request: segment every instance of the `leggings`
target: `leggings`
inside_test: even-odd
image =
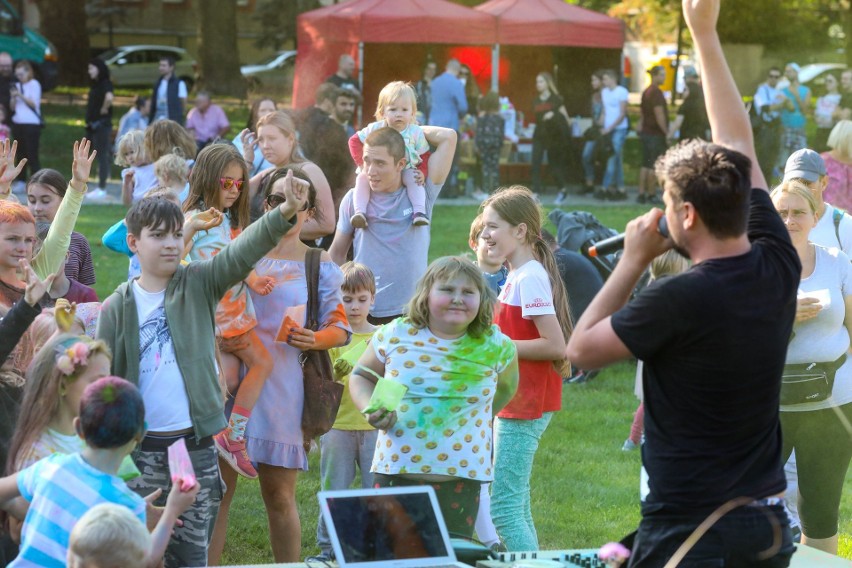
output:
[[[473,538],[474,524],[478,514],[481,487],[481,482],[460,478],[449,481],[442,481],[428,482],[420,480],[406,478],[399,475],[389,475],[373,473],[374,488],[391,487],[402,487],[427,485],[431,486],[434,490],[449,533],[451,537],[458,537]]]
[[[837,534],[840,501],[845,477],[852,455],[852,435],[848,432],[840,415],[844,417],[847,424],[852,422],[852,403],[821,410],[794,412],[784,410],[780,413],[783,437],[783,462],[787,460],[795,448],[799,480],[799,511],[803,532],[807,537],[819,539],[829,538]]]

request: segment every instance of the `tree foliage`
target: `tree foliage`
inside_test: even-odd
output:
[[[271,48],[276,51],[280,50],[289,39],[295,41],[296,35],[296,19],[299,14],[318,8],[319,4],[318,0],[258,0],[253,18],[260,24],[260,35],[256,42],[258,48]]]

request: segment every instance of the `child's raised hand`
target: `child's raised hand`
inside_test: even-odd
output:
[[[309,185],[302,180],[294,177],[292,170],[289,170],[284,178],[283,188],[285,200],[279,207],[281,214],[288,219],[303,209],[308,197],[308,191]]]
[[[24,300],[31,306],[35,306],[38,302],[48,291],[57,275],[57,273],[53,273],[43,280],[40,280],[26,259],[20,259],[19,264],[24,277],[24,281],[26,285],[24,296]]]
[[[26,158],[23,159],[15,166],[14,161],[17,149],[17,140],[11,143],[7,138],[0,146],[0,163],[4,169],[0,173],[0,186],[9,184],[17,178],[27,162]]]
[[[207,210],[197,213],[190,218],[186,223],[195,231],[209,230],[218,226],[223,222],[224,217],[223,213],[212,207]]]
[[[85,138],[74,142],[73,152],[72,173],[72,178],[70,185],[74,190],[82,193],[85,192],[87,182],[89,178],[91,167],[97,155],[97,151],[93,150],[90,155],[91,142]]]

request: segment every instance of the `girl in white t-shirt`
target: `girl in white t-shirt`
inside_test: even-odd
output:
[[[449,531],[471,538],[479,505],[480,484],[492,480],[492,416],[511,400],[517,386],[517,358],[515,345],[492,323],[493,295],[477,267],[463,257],[444,257],[433,262],[419,281],[405,317],[401,317],[383,326],[376,332],[350,378],[350,393],[357,408],[367,408],[379,381],[403,385],[407,390],[396,408],[381,407],[367,416],[371,425],[380,430],[371,469],[376,487],[429,485],[434,488]]]
[[[495,321],[504,333],[514,340],[518,351],[520,380],[517,395],[497,416],[495,423],[495,477],[492,489],[492,519],[508,550],[537,550],[539,546],[531,512],[530,495],[530,479],[534,457],[540,439],[555,411],[561,409],[562,377],[570,376],[570,365],[565,358],[566,343],[572,328],[566,293],[552,252],[541,236],[542,214],[532,193],[526,187],[514,186],[498,191],[481,205],[484,227],[481,236],[493,257],[506,258],[510,271],[498,299]]]

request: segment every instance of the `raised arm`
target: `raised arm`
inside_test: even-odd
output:
[[[436,151],[429,156],[428,168],[429,178],[433,184],[439,185],[444,183],[450,172],[457,141],[457,133],[452,129],[434,126],[423,126],[422,129],[427,140],[431,145],[436,147]]]
[[[246,229],[235,239],[210,260],[190,264],[189,269],[200,270],[199,274],[208,279],[208,286],[218,298],[225,294],[227,289],[246,278],[258,260],[278,244],[279,240],[292,229],[294,225],[290,221],[305,204],[308,192],[307,185],[294,180],[291,170],[285,178],[284,192],[285,202],[275,209],[271,210]]]
[[[305,222],[300,233],[300,239],[311,240],[323,237],[334,232],[335,224],[335,211],[333,198],[327,178],[321,169],[313,163],[308,162],[303,165],[303,170],[309,177],[316,190],[316,213]]]
[[[720,5],[720,0],[683,0],[683,13],[692,35],[700,66],[706,79],[703,86],[707,111],[714,142],[736,150],[748,156],[752,162],[751,185],[755,188],[767,189],[767,184],[757,161],[751,126],[744,105],[724,56],[716,27]]]
[[[97,155],[97,151],[92,150],[90,154],[91,145],[89,140],[83,138],[74,142],[73,150],[72,177],[65,195],[57,211],[41,250],[33,259],[32,266],[39,278],[45,278],[50,274],[57,272],[64,264],[70,243],[70,236],[75,226],[87,187],[87,183],[92,164]]]

